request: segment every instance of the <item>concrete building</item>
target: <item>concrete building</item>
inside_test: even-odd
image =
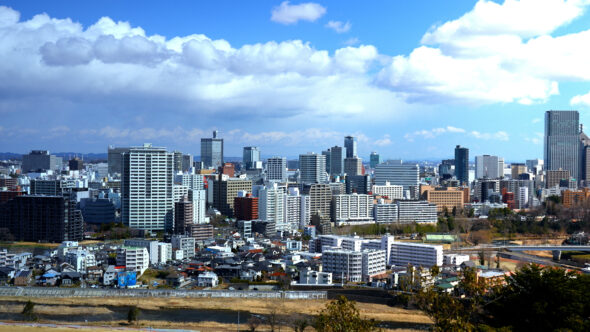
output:
[[[312,184],[314,185],[305,186],[303,193],[308,195],[310,202],[310,218],[314,215],[320,215],[322,219],[327,221],[331,220],[331,208],[332,192],[329,185],[325,184]]]
[[[310,220],[310,215],[311,207],[310,200],[309,196],[305,195],[300,195],[299,188],[289,188],[289,193],[284,196],[285,201],[284,205],[285,207],[285,214],[284,221],[290,225],[290,229],[293,230],[302,229],[309,224]]]
[[[46,150],[33,150],[28,154],[22,156],[23,160],[21,168],[22,173],[36,172],[40,171],[55,170],[60,170],[62,167],[62,158],[52,155]]]
[[[525,164],[521,163],[512,163],[511,166],[511,178],[516,180],[521,178],[519,176],[522,174],[527,173],[527,168]]]
[[[444,255],[443,256],[443,265],[445,265],[460,266],[462,263],[467,262],[470,260],[470,256],[468,255],[454,254],[446,254]]]
[[[187,226],[187,235],[195,239],[195,241],[203,241],[214,238],[214,230],[213,225],[209,224],[192,224]]]
[[[251,146],[247,147],[243,147],[243,163],[246,170],[258,169],[261,168],[262,164],[260,157],[260,151],[259,147]]]
[[[138,276],[142,275],[149,266],[149,254],[147,249],[143,247],[129,247],[123,246],[117,250],[116,256],[116,260],[117,266],[125,266],[127,270],[136,271]]]
[[[174,231],[175,234],[186,234],[188,227],[193,224],[194,213],[193,208],[193,203],[187,199],[175,202],[175,213],[174,220],[175,224]]]
[[[253,197],[251,194],[243,192],[238,192],[238,196],[234,200],[234,215],[237,220],[252,220],[259,219],[259,197]]]
[[[211,181],[213,185],[213,206],[217,209],[224,215],[230,217],[234,217],[234,201],[240,191],[252,192],[252,181],[238,178],[230,178],[226,180],[223,179]]]
[[[285,219],[285,197],[286,195],[284,191],[278,187],[276,183],[273,183],[272,185],[262,188],[259,193],[259,216],[261,220],[269,221],[275,223],[276,231],[290,231],[290,224]]]
[[[306,184],[325,183],[327,182],[327,178],[325,170],[326,166],[326,156],[314,153],[309,153],[307,154],[301,154],[299,157],[300,181],[301,183]]]
[[[426,199],[429,203],[436,204],[437,212],[442,212],[446,208],[450,213],[454,208],[460,211],[463,207],[465,202],[465,197],[469,195],[469,188],[443,187],[421,186],[422,197]]]
[[[268,159],[267,158],[266,169],[266,179],[269,181],[276,181],[285,182],[287,179],[287,163],[286,158],[282,157],[273,157]]]
[[[398,223],[398,209],[397,204],[390,204],[381,202],[374,205],[373,208],[373,217],[376,223]]]
[[[582,146],[580,138],[579,115],[578,111],[556,111],[550,110],[545,113],[544,157],[545,170],[565,170],[570,172],[570,176],[578,180],[580,179],[580,169],[582,160],[581,156]]]
[[[164,243],[160,242],[159,244],[158,242],[157,261],[159,263],[166,263],[172,260],[172,245],[169,243]]]
[[[339,146],[335,146],[329,149],[329,156],[330,160],[329,165],[329,172],[332,177],[338,176],[342,176],[345,172],[345,165],[344,161],[346,154],[346,149]]]
[[[419,186],[419,168],[418,164],[406,164],[399,160],[396,161],[391,161],[377,165],[374,172],[375,183],[373,184],[382,186],[387,184],[388,181],[392,185],[398,185],[403,186],[403,191],[410,190],[411,186]]]
[[[398,200],[396,204],[397,204],[398,208],[398,221],[401,223],[410,223],[414,222],[421,223],[437,223],[437,209],[435,204],[430,203],[427,201],[405,200]]]
[[[210,271],[205,271],[207,272],[200,273],[197,277],[197,285],[200,287],[217,287],[219,282],[219,278],[218,277],[215,273]]]
[[[503,158],[497,156],[487,155],[475,156],[475,178],[478,179],[487,178],[494,179],[499,178],[503,178],[504,162]]]
[[[443,263],[443,247],[440,245],[431,245],[415,243],[393,242],[391,245],[391,255],[390,264],[397,266],[406,266],[410,264],[414,266],[430,267],[434,265],[441,266]]]
[[[217,131],[213,131],[213,138],[201,138],[201,160],[205,168],[211,168],[216,169],[222,166],[224,161],[224,146],[223,139],[217,137],[218,133]]]
[[[143,146],[130,148],[128,152],[123,154],[123,163],[121,189],[122,197],[121,218],[124,224],[132,228],[153,231],[173,230],[174,206],[174,194],[173,189],[174,185],[173,154],[167,152],[165,148],[153,147],[150,143]]]
[[[357,251],[342,249],[331,249],[322,252],[322,266],[323,272],[332,273],[334,279],[344,281],[355,282],[370,281],[373,276],[385,273],[386,269],[385,254],[385,250],[369,250]]]
[[[188,189],[188,201],[192,202],[193,212],[193,223],[200,224],[208,223],[208,219],[206,216],[206,190],[200,190]]]
[[[299,278],[299,284],[304,285],[332,285],[332,273],[326,272],[320,272],[312,270],[310,267],[308,267],[300,271]]]
[[[107,164],[107,172],[112,175],[117,174],[121,174],[123,165],[123,154],[129,152],[130,148],[126,147],[121,147],[117,148],[112,145],[108,147]]]
[[[183,253],[183,258],[188,258],[189,259],[195,256],[195,239],[191,237],[182,235],[174,235],[171,239],[171,243],[173,251],[176,250],[181,250]]]
[[[85,223],[90,224],[100,224],[104,223],[106,224],[115,222],[115,206],[109,199],[103,198],[85,198],[80,200],[80,209],[82,213],[83,217]]]
[[[188,154],[183,154],[182,157],[182,166],[181,168],[183,173],[188,172],[194,167],[194,160],[192,155]]]
[[[184,174],[176,174],[175,177],[175,183],[181,185],[188,187],[189,189],[198,190],[203,190],[204,188],[204,178],[202,174],[186,173],[182,173]]]
[[[344,161],[344,173],[348,175],[349,176],[355,176],[362,175],[363,173],[362,159],[357,157],[351,157],[349,158],[345,158]]]
[[[392,185],[389,181],[385,181],[384,185],[373,185],[371,190],[373,195],[384,196],[390,199],[395,200],[404,198],[404,185]]]
[[[159,259],[159,242],[154,240],[142,239],[126,239],[124,242],[124,246],[128,247],[141,248],[145,248],[148,252],[149,259],[149,263],[154,265],[163,261]]]
[[[334,195],[332,198],[332,220],[338,224],[349,224],[370,223],[374,223],[373,214],[373,200],[372,196],[361,194],[347,194],[343,195]]]
[[[561,169],[557,170],[547,170],[546,173],[546,188],[552,188],[558,186],[560,186],[560,182],[563,180],[569,180],[570,178],[570,171],[568,170],[564,170]]]
[[[65,253],[64,261],[73,266],[76,270],[76,272],[85,273],[87,272],[88,267],[97,266],[96,262],[95,255],[89,252],[88,250],[80,248],[76,248],[75,250],[70,250]]]
[[[359,194],[369,194],[371,191],[371,179],[370,175],[366,174],[365,175],[347,176],[345,182],[346,194],[358,193]]]

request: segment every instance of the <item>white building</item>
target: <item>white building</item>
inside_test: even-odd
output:
[[[131,228],[153,231],[172,230],[173,226],[174,204],[173,189],[174,181],[173,154],[167,152],[165,148],[152,147],[150,143],[143,146],[130,148],[129,152],[123,153],[123,163],[121,187],[122,197],[122,206],[121,217],[123,222]]]
[[[386,269],[386,264],[385,260],[386,254],[384,250],[371,250],[355,251],[343,249],[333,249],[322,252],[322,267],[324,272],[332,273],[335,279],[353,282],[370,281],[373,276],[380,274],[385,273]]]
[[[443,263],[443,247],[440,245],[432,245],[415,243],[397,242],[393,242],[391,245],[390,260],[390,265],[401,266],[406,266],[409,264],[416,266],[430,267],[434,265],[441,266]]]
[[[373,217],[377,223],[394,223],[398,222],[398,208],[397,204],[388,204],[379,202],[381,203],[373,205]]]
[[[332,218],[338,225],[342,224],[373,223],[373,197],[365,194],[355,194],[334,195],[332,201]]]
[[[405,200],[398,200],[396,204],[398,208],[398,221],[401,223],[410,223],[414,222],[421,223],[421,222],[428,223],[437,223],[437,212],[436,205],[428,202],[429,201]]]
[[[208,271],[198,275],[197,279],[197,283],[199,287],[214,287],[218,286],[218,276],[213,272]]]
[[[523,209],[527,207],[529,202],[528,200],[529,198],[529,194],[528,187],[519,187],[518,192],[518,207],[519,209]]]
[[[363,257],[362,262],[362,275],[364,281],[372,281],[372,278],[378,275],[384,274],[386,271],[386,250],[363,250],[362,253]]]
[[[306,184],[323,183],[327,183],[326,164],[326,156],[324,155],[313,153],[309,153],[307,154],[301,154],[299,157],[300,182]]]
[[[259,193],[259,219],[271,222],[275,222],[277,231],[290,231],[290,224],[285,219],[285,194],[284,190],[280,189],[276,183],[273,183],[269,186],[261,189]]]
[[[300,271],[299,284],[304,285],[332,285],[332,273],[326,272],[322,272],[314,271],[309,267],[308,267]]]
[[[190,189],[186,186],[177,184],[174,184],[173,187],[173,198],[174,202],[177,202],[183,200],[184,196],[188,196],[189,190]]]
[[[171,245],[173,250],[179,250],[183,251],[183,258],[191,258],[195,256],[195,238],[183,235],[173,235],[171,239]],[[179,258],[174,258],[177,259]]]
[[[148,251],[150,264],[157,264],[162,261],[158,261],[158,248],[159,242],[154,240],[140,239],[126,239],[124,242],[124,246],[131,247],[142,247],[147,249]]]
[[[385,181],[385,185],[372,185],[372,194],[374,195],[385,196],[390,199],[395,200],[404,198],[404,187],[401,185],[392,185],[389,181]]]
[[[88,250],[80,248],[76,248],[75,250],[71,250],[65,253],[64,261],[73,266],[77,270],[75,272],[86,273],[88,267],[96,266],[96,262],[95,255],[89,252]]]
[[[183,173],[185,174],[177,174],[175,177],[175,182],[187,187],[190,189],[195,190],[203,190],[204,188],[204,180],[203,175],[199,174],[187,173]]]
[[[118,266],[125,266],[127,270],[132,270],[137,272],[137,277],[144,273],[149,266],[149,254],[147,249],[143,247],[127,247],[123,246],[123,247],[117,250],[116,262]]]
[[[453,254],[445,254],[447,255],[443,255],[443,265],[449,265],[458,266],[465,262],[469,261],[470,259],[469,255]]]
[[[284,218],[285,222],[289,224],[291,230],[303,229],[304,227],[308,225],[310,218],[310,201],[309,196],[305,195],[300,195],[298,188],[291,187],[288,194],[284,196],[285,201],[284,205],[285,216]]]
[[[287,163],[286,158],[282,157],[273,157],[268,159],[267,158],[266,169],[266,179],[269,181],[278,181],[283,182],[287,181]]]
[[[158,251],[157,255],[158,259],[158,263],[166,263],[172,260],[172,245],[169,243],[164,243],[160,242],[159,244],[158,242]]]
[[[503,158],[497,156],[485,155],[475,156],[475,178],[478,179],[488,178],[490,179],[503,178],[504,174],[504,162]]]
[[[199,224],[208,223],[208,220],[206,216],[206,190],[197,190],[189,189],[188,196],[189,201],[192,201],[193,205],[193,222]]]

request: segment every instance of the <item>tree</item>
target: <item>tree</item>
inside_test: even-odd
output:
[[[426,313],[434,322],[434,331],[468,331],[473,330],[473,326],[470,321],[470,312],[466,311],[460,299],[456,298],[445,292],[438,292],[432,286],[419,291],[414,297],[414,301],[417,307]]]
[[[36,321],[39,319],[34,311],[34,308],[35,304],[30,300],[28,300],[25,305],[21,314],[24,316],[25,320],[32,321]]]
[[[437,265],[433,265],[431,268],[431,275],[434,277],[438,276],[440,273],[440,267]]]
[[[137,323],[139,318],[140,310],[137,306],[133,306],[129,308],[127,319],[128,319],[128,323],[131,324],[134,322]]]
[[[258,327],[261,323],[260,319],[254,316],[251,316],[248,320],[247,322],[250,332],[255,332]]]
[[[304,332],[304,331],[309,325],[308,321],[305,319],[298,319],[293,322],[293,328],[294,332]]]
[[[354,301],[349,301],[345,296],[340,296],[339,298],[328,303],[325,309],[320,312],[315,321],[315,329],[319,332],[343,332],[352,331],[363,332],[375,330],[375,322],[371,320],[362,319]]]

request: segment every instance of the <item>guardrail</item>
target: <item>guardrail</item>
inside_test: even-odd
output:
[[[77,288],[54,288],[32,287],[0,287],[0,296],[44,297],[114,297],[163,298],[241,298],[308,299],[327,299],[327,291],[255,291],[223,290],[166,290],[162,289],[158,290],[138,289],[99,289]]]

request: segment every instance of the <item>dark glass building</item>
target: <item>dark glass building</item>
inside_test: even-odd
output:
[[[216,169],[223,165],[223,139],[217,137],[217,131],[213,131],[213,138],[201,138],[201,160],[205,168],[212,168]]]
[[[462,185],[469,184],[469,149],[461,146],[457,145],[455,149],[455,175],[457,179]]]

